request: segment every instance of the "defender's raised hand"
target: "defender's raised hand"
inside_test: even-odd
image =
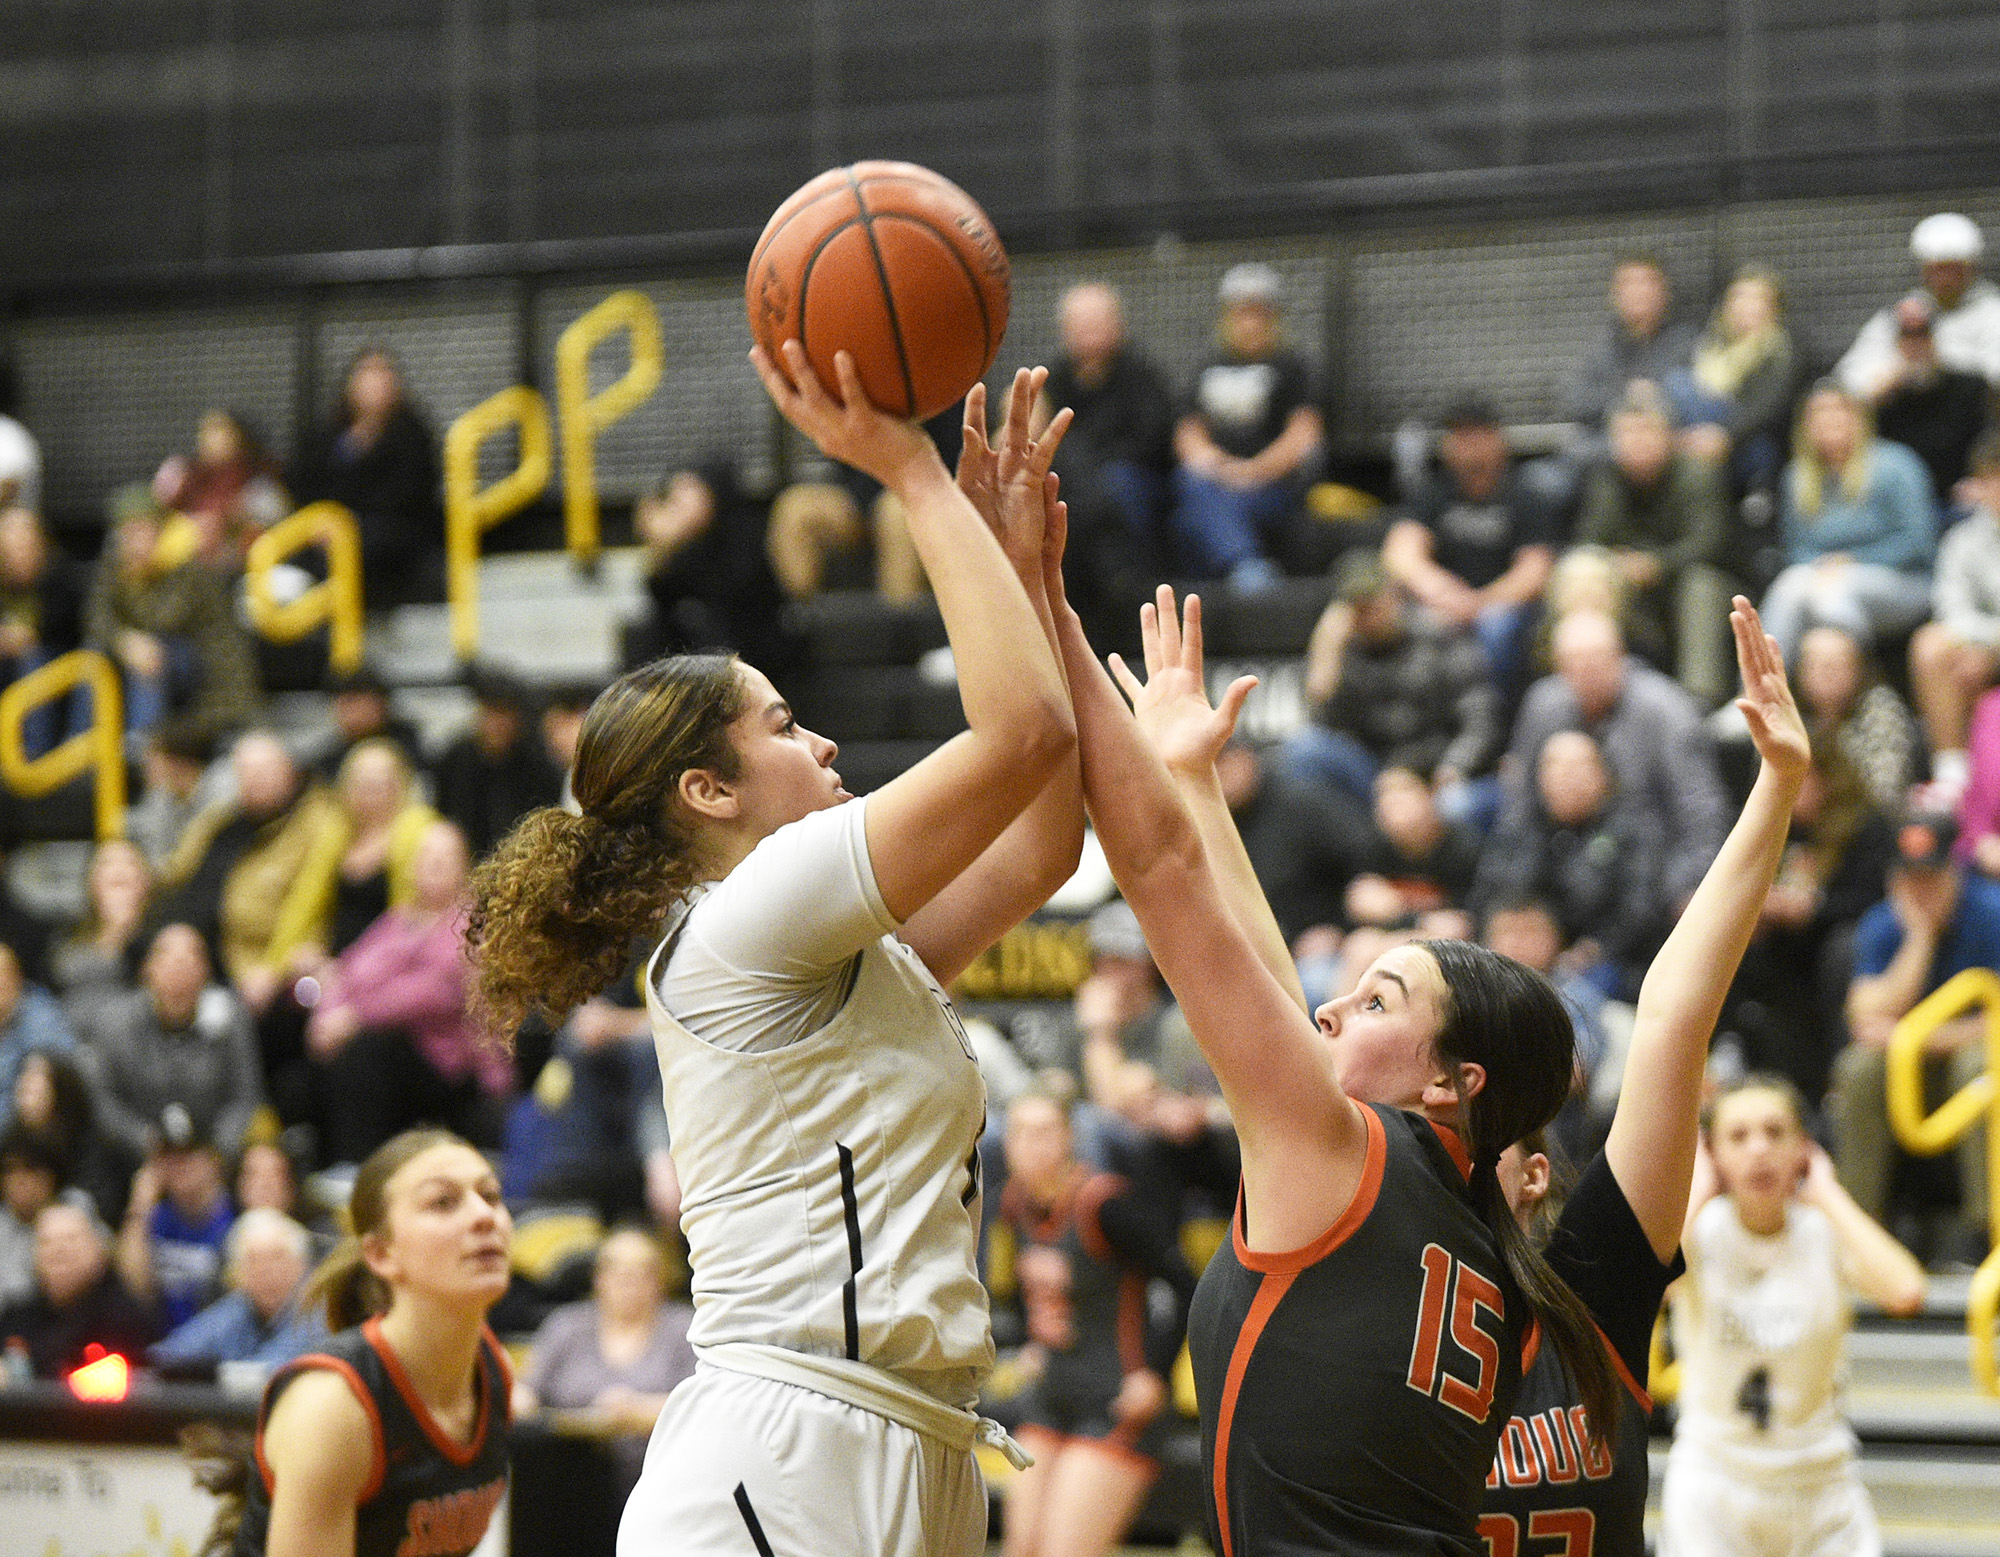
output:
[[[1141,617],[1146,679],[1142,684],[1118,654],[1108,661],[1113,675],[1132,704],[1142,735],[1167,766],[1178,773],[1207,772],[1233,732],[1244,701],[1257,683],[1255,676],[1238,677],[1224,693],[1220,706],[1211,705],[1206,690],[1200,598],[1190,593],[1182,611],[1177,611],[1173,588],[1161,584],[1154,602],[1142,606]]]
[[[1067,408],[1056,413],[1038,439],[1031,435],[1033,408],[1048,377],[1046,368],[1018,369],[1011,386],[1007,413],[996,444],[988,440],[985,385],[976,383],[965,402],[962,449],[956,482],[995,533],[1007,555],[1027,579],[1040,571],[1048,508],[1052,500],[1046,489],[1051,463],[1073,416]]]
[[[1812,760],[1808,735],[1787,680],[1782,654],[1775,639],[1764,631],[1757,610],[1745,596],[1735,596],[1730,619],[1736,643],[1743,693],[1736,701],[1762,760],[1782,776],[1801,781]]]

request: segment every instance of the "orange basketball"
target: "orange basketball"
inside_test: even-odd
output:
[[[781,341],[799,338],[820,381],[835,393],[834,355],[844,349],[853,355],[863,388],[875,406],[896,415],[928,419],[957,402],[992,366],[1009,317],[1010,262],[985,213],[963,190],[930,170],[908,162],[872,161],[827,171],[797,190],[771,217],[753,253],[745,286],[751,334],[776,362]]]

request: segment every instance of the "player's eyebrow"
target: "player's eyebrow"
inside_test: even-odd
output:
[[[767,705],[766,712],[767,718],[775,717],[781,722],[792,715],[792,710],[788,702],[783,699],[778,699]]]
[[[1408,986],[1402,977],[1387,969],[1377,969],[1375,975],[1379,979],[1393,981],[1398,987],[1407,1002],[1409,996]]]

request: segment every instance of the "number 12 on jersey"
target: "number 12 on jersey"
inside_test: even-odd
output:
[[[1504,1298],[1499,1288],[1486,1277],[1457,1260],[1443,1247],[1431,1242],[1421,1253],[1424,1277],[1418,1322],[1407,1380],[1407,1386],[1480,1424],[1489,1416],[1498,1382],[1500,1357],[1497,1336],[1480,1325],[1479,1310],[1486,1309],[1496,1323],[1504,1322]],[[1476,1377],[1469,1383],[1440,1364],[1448,1312],[1450,1337],[1457,1350],[1476,1365]]]

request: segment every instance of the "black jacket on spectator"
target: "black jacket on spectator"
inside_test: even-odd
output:
[[[421,598],[436,589],[444,545],[440,465],[436,437],[423,417],[407,404],[396,409],[374,444],[362,451],[353,448],[345,425],[324,426],[307,441],[286,480],[299,505],[324,500],[339,502],[354,512],[361,534],[367,601],[370,607]]]
[[[734,650],[765,673],[778,677],[798,659],[798,643],[781,622],[784,596],[766,552],[769,507],[744,493],[732,465],[721,460],[699,467],[698,474],[714,495],[715,515],[705,531],[646,576],[651,614],[628,630],[624,650],[627,669],[665,655],[695,651]]]
[[[1318,712],[1320,722],[1354,737],[1385,767],[1406,767],[1429,779],[1439,766],[1449,766],[1468,778],[1490,769],[1497,756],[1502,734],[1498,696],[1476,639],[1469,633],[1451,628],[1421,607],[1405,606],[1400,635],[1391,642],[1375,645],[1350,634],[1344,647],[1336,690]]]
[[[1431,532],[1433,561],[1471,587],[1481,590],[1507,572],[1520,549],[1530,546],[1560,547],[1563,536],[1546,503],[1510,471],[1491,495],[1480,501],[1464,495],[1449,471],[1442,471],[1409,503],[1409,517]]]
[[[1446,823],[1430,853],[1417,858],[1406,854],[1379,829],[1374,829],[1360,865],[1361,873],[1380,875],[1403,890],[1406,895],[1429,900],[1425,908],[1461,907],[1470,902],[1481,860],[1481,841],[1476,833],[1465,827]]]
[[[1967,474],[1970,449],[1990,420],[1993,393],[1981,375],[1942,368],[1929,383],[1921,386],[1900,386],[1885,396],[1877,407],[1876,420],[1879,437],[1907,445],[1920,456],[1931,476],[1938,504],[1949,505],[1953,486]]]
[[[144,1360],[146,1349],[164,1333],[156,1315],[148,1305],[130,1295],[114,1271],[107,1271],[97,1284],[66,1308],[57,1309],[39,1292],[0,1311],[0,1343],[11,1347],[17,1339],[25,1345],[32,1371],[39,1378],[58,1378],[86,1361],[85,1348],[92,1343],[135,1360]]]
[[[1234,814],[1254,869],[1287,941],[1312,926],[1345,924],[1343,900],[1348,885],[1361,868],[1361,852],[1373,830],[1372,818],[1345,794],[1325,785],[1301,785],[1287,780],[1266,766],[1256,793]]]
[[[1118,351],[1104,380],[1088,386],[1077,377],[1074,364],[1066,355],[1052,367],[1045,391],[1050,406],[1071,408],[1074,416],[1054,463],[1066,480],[1111,462],[1127,462],[1165,473],[1171,471],[1174,409],[1171,393],[1164,378],[1140,353],[1128,348]]]
[[[42,574],[32,587],[19,589],[0,586],[0,620],[20,620],[32,627],[43,654],[51,658],[79,647],[83,640],[85,607],[90,585],[88,569],[52,545]]]
[[[1661,884],[1662,842],[1658,818],[1643,814],[1629,803],[1613,800],[1594,818],[1574,827],[1557,824],[1537,802],[1523,827],[1492,835],[1481,858],[1474,898],[1480,906],[1532,897],[1547,900],[1558,914],[1565,941],[1593,939],[1610,960],[1636,972],[1653,951],[1663,928]]]
[[[532,720],[526,722],[516,743],[497,759],[487,757],[471,734],[463,736],[446,749],[434,770],[437,810],[462,829],[474,858],[489,852],[519,817],[535,807],[555,804],[561,796],[563,777],[546,754]]]

